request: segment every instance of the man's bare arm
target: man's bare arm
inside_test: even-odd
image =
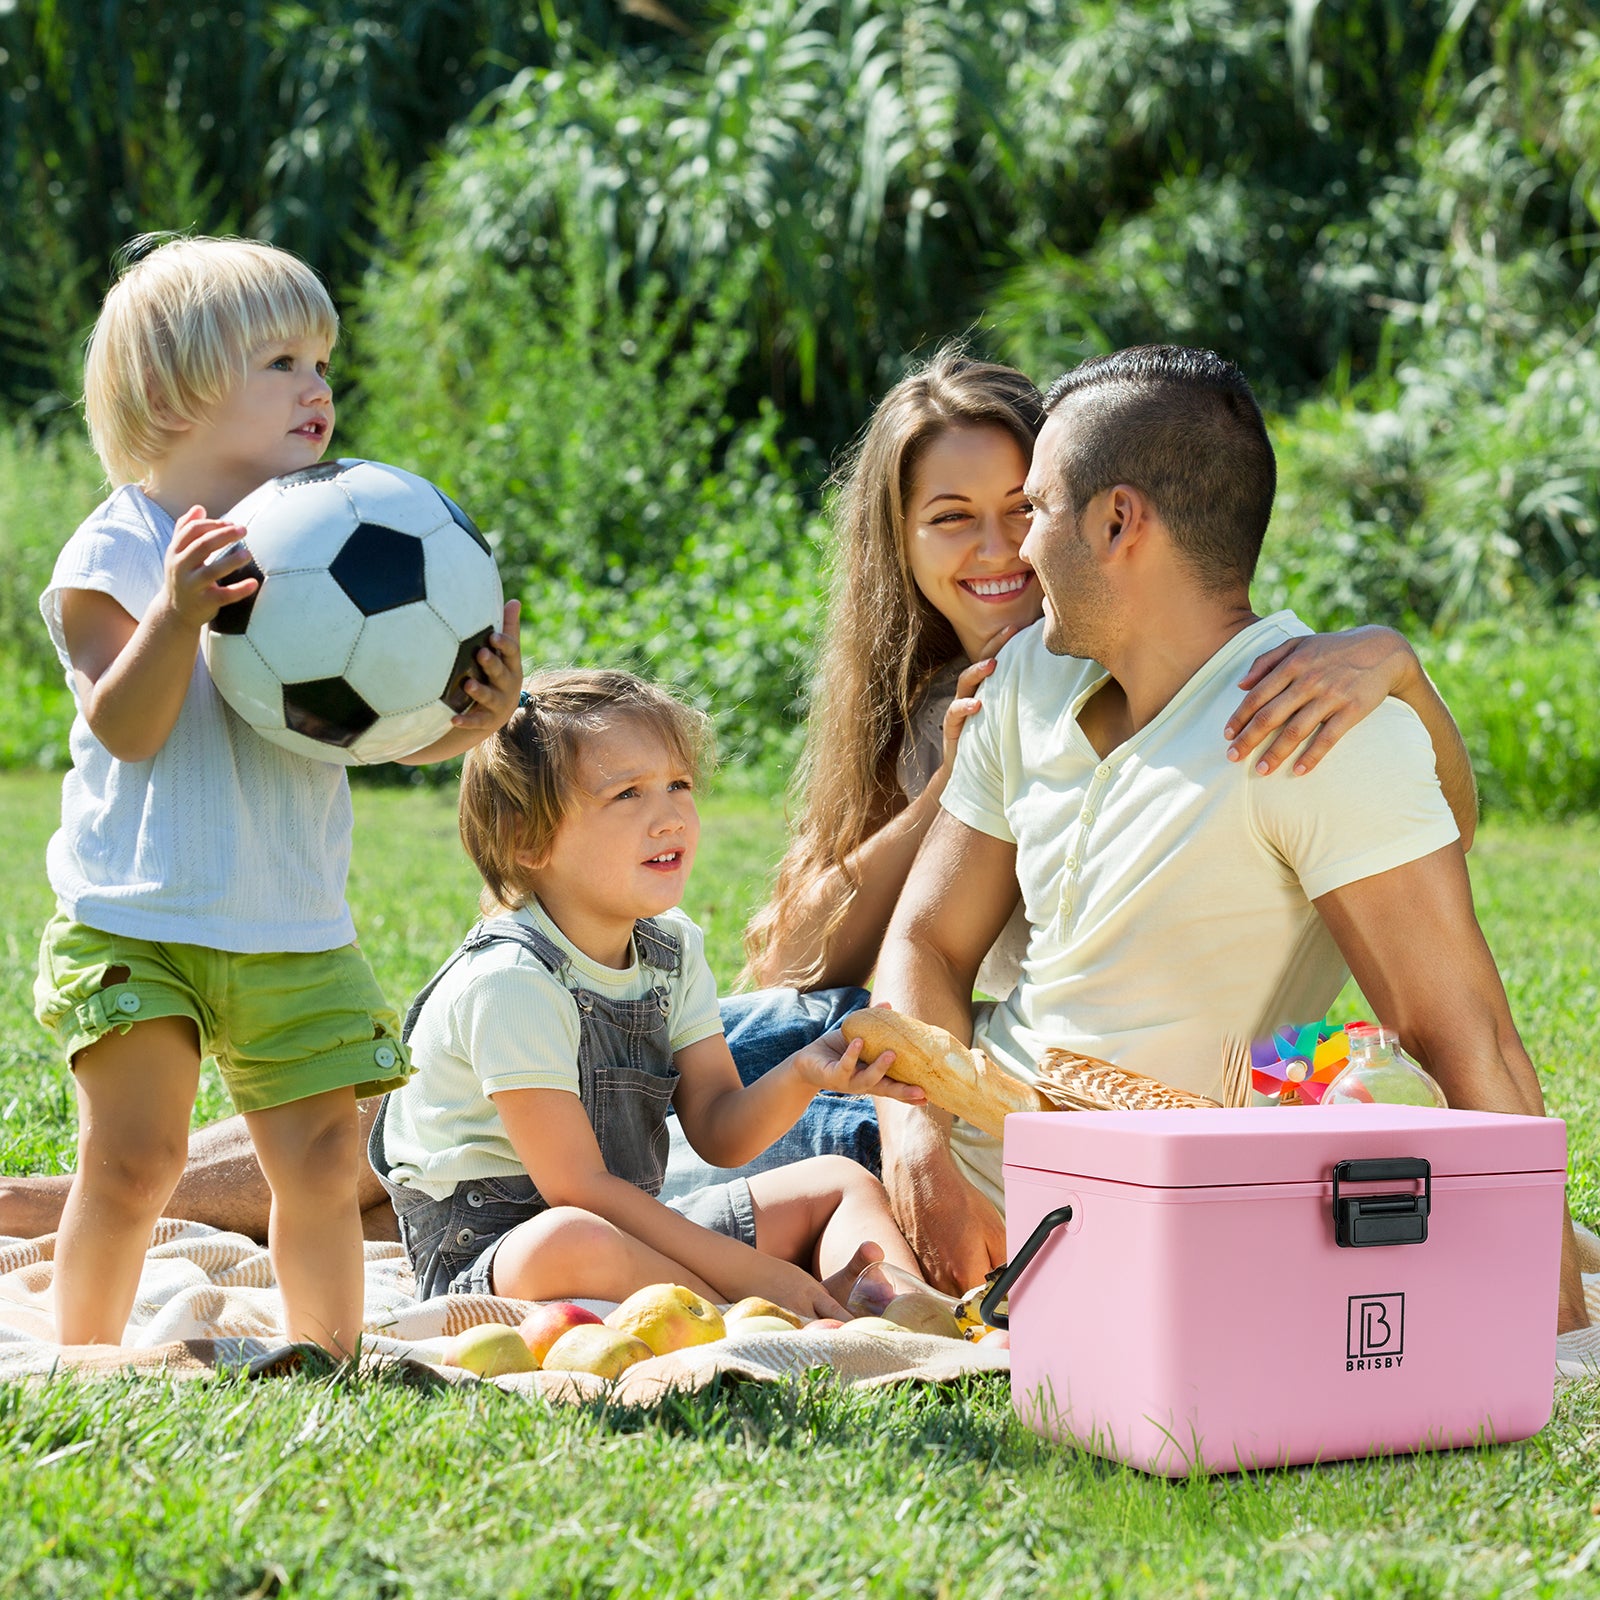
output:
[[[970,1041],[972,1027],[971,992],[979,964],[1007,922],[1018,899],[1014,846],[973,829],[943,811],[931,827],[902,893],[879,956],[873,997]],[[950,1116],[940,1112],[884,1101],[879,1104],[884,1179],[897,1220],[932,1283],[954,1293],[970,1288],[1005,1257],[1004,1227],[996,1209],[962,1177],[949,1150]]]
[[[1545,1114],[1538,1077],[1517,1032],[1499,974],[1475,916],[1465,860],[1459,844],[1452,844],[1405,866],[1350,884],[1314,901],[1379,1021],[1397,1030],[1404,1047],[1438,1080],[1453,1108],[1530,1115]],[[1563,1226],[1561,1287],[1557,1326],[1562,1330],[1588,1325],[1570,1222]]]

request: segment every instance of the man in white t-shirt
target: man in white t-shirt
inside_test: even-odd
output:
[[[1087,362],[1053,386],[1026,487],[1034,514],[1022,553],[1042,580],[1044,619],[1002,652],[891,924],[879,960],[874,997],[968,1039],[1025,1079],[1046,1047],[1077,1049],[1192,1091],[1220,1096],[1225,1053],[1279,1024],[1322,1016],[1352,971],[1370,1004],[1461,1108],[1542,1115],[1542,1096],[1475,917],[1459,834],[1437,784],[1429,738],[1410,708],[1390,699],[1306,773],[1287,765],[1269,777],[1231,760],[1212,732],[1232,712],[1239,677],[1254,657],[1307,630],[1290,612],[1257,619],[1248,592],[1275,491],[1275,463],[1258,407],[1239,369],[1211,353],[1153,346]],[[1000,1142],[935,1110],[880,1106],[886,1180],[898,1220],[933,1281],[952,1291],[972,1286],[1005,1257]],[[1007,1001],[973,1011],[973,975],[1021,897],[1031,931],[1020,982]],[[1564,1244],[1560,1327],[1586,1322],[1570,1226]]]

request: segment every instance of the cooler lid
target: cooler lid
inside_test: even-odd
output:
[[[1004,1166],[1163,1188],[1180,1188],[1327,1181],[1338,1161],[1401,1157],[1426,1158],[1435,1177],[1566,1171],[1565,1123],[1558,1119],[1400,1106],[1335,1106],[1017,1113],[1004,1119]]]

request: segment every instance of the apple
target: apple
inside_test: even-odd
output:
[[[602,1318],[596,1313],[570,1301],[555,1301],[536,1306],[523,1321],[518,1331],[537,1364],[542,1366],[550,1348],[563,1333],[576,1326],[602,1324]]]
[[[487,1323],[469,1327],[456,1337],[451,1352],[452,1364],[486,1378],[512,1373],[536,1370],[537,1364],[517,1330],[505,1324]]]
[[[978,1346],[1009,1349],[1010,1338],[1009,1329],[991,1328],[975,1341]]]
[[[603,1319],[606,1326],[636,1336],[657,1356],[723,1338],[726,1330],[724,1319],[716,1307],[695,1292],[679,1285],[656,1283],[634,1292]]]
[[[797,1325],[781,1316],[747,1315],[728,1325],[727,1336],[731,1338],[748,1334],[793,1333]]]
[[[546,1353],[543,1363],[543,1371],[571,1371],[591,1373],[614,1380],[630,1367],[651,1357],[652,1351],[642,1341],[623,1331],[600,1324],[585,1324],[574,1325],[559,1336]]]
[[[735,1303],[723,1314],[725,1323],[731,1328],[736,1323],[752,1317],[776,1317],[796,1328],[804,1326],[804,1319],[771,1301],[757,1296],[749,1296]]]
[[[957,1339],[964,1337],[956,1318],[943,1302],[929,1294],[912,1292],[897,1295],[882,1312],[884,1320],[913,1332]]]
[[[816,1318],[804,1325],[807,1331],[829,1330],[845,1327],[845,1323],[839,1319],[830,1317]]]

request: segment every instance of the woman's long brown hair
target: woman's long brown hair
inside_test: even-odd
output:
[[[832,936],[844,918],[857,884],[847,858],[907,802],[895,782],[895,764],[910,718],[931,677],[962,653],[955,629],[915,588],[906,551],[905,510],[920,459],[931,444],[952,428],[990,426],[1006,430],[1029,459],[1043,421],[1042,398],[1033,383],[1015,369],[974,359],[952,344],[887,392],[835,478],[832,594],[795,788],[798,816],[769,901],[751,920],[744,935],[748,976],[800,917],[807,896],[821,877],[837,867],[852,891],[830,914],[816,958],[803,970],[782,975],[802,989],[820,977]]]

